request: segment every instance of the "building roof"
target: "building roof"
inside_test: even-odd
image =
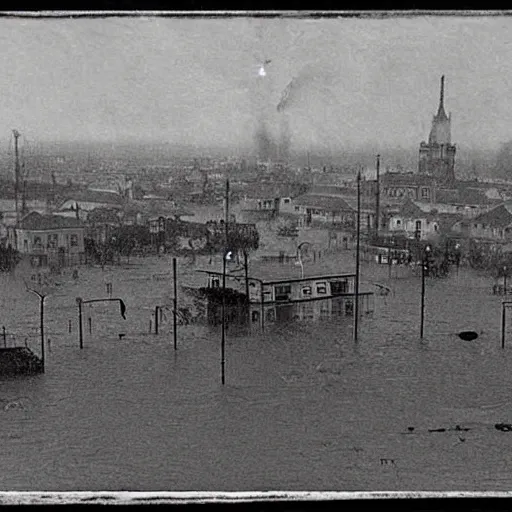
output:
[[[322,209],[330,211],[348,211],[353,212],[354,208],[350,206],[346,200],[340,197],[328,196],[317,194],[304,194],[294,199],[294,204],[302,206]]]
[[[175,216],[193,216],[195,212],[187,210],[180,206],[176,206],[173,202],[161,200],[133,200],[123,206],[123,213],[126,215],[135,215],[139,213],[152,218]]]
[[[438,188],[435,192],[435,200],[437,203],[458,205],[462,205],[466,206],[475,205],[479,206],[483,205],[487,206],[492,204],[493,200],[490,200],[486,195],[484,189],[474,187],[460,186],[455,189]]]
[[[352,187],[345,187],[330,185],[314,185],[308,192],[308,194],[320,195],[329,196],[337,196],[339,197],[348,195],[349,196],[354,196],[357,192],[356,188]]]
[[[424,218],[429,214],[424,211],[415,203],[411,200],[407,200],[401,207],[399,210],[398,215],[408,218]]]
[[[268,183],[254,182],[248,184],[248,186],[243,189],[243,195],[252,199],[261,199],[266,200],[286,197],[290,197],[292,198],[298,196],[304,188],[303,184],[285,183]]]
[[[482,214],[474,218],[472,222],[483,224],[488,224],[492,227],[499,228],[503,228],[509,226],[512,222],[512,203],[508,202],[509,203],[503,203],[489,211]]]
[[[102,207],[100,208],[96,208],[87,214],[87,219],[88,223],[93,224],[119,224],[118,210]]]
[[[43,215],[36,212],[31,212],[22,218],[18,226],[19,229],[38,231],[36,230],[52,230],[84,227],[81,222],[75,218],[71,217],[66,217],[55,215]]]
[[[430,186],[434,185],[435,179],[431,176],[422,174],[406,173],[383,173],[380,178],[380,183],[382,187],[397,186],[422,186],[420,185]]]
[[[69,200],[73,200],[79,203],[82,202],[96,203],[118,205],[122,205],[125,201],[125,199],[117,193],[105,191],[85,190],[79,190],[77,191],[71,191],[61,196],[60,204],[62,204]]]

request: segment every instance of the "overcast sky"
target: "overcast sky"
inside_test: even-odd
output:
[[[286,116],[294,148],[335,148],[373,143],[411,148],[427,137],[438,104],[440,75],[446,74],[445,107],[452,115],[452,140],[464,146],[495,147],[512,137],[512,17],[442,17],[426,16],[414,18],[376,19],[177,19],[156,17],[88,19],[0,19],[0,139],[9,140],[12,127],[18,129],[33,141],[142,139],[203,146],[240,147],[250,145],[261,122],[278,138],[282,117]],[[287,84],[295,77],[306,77],[298,94],[285,113],[278,113],[276,107]],[[261,76],[261,61],[271,59]]]

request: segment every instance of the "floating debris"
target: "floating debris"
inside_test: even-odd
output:
[[[505,432],[509,432],[512,431],[512,424],[504,423],[497,423],[499,424],[495,424],[495,428],[498,430]]]
[[[478,333],[474,331],[463,331],[458,334],[458,335],[461,340],[466,341],[472,341],[478,338]]]

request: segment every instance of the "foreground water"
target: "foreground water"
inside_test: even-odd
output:
[[[363,264],[365,286],[377,281],[392,288],[391,295],[376,298],[376,312],[361,321],[360,341],[353,344],[351,319],[332,318],[316,322],[269,326],[264,334],[256,328],[248,335],[228,331],[226,354],[226,386],[220,383],[220,332],[200,326],[184,326],[179,328],[178,351],[174,351],[168,322],[164,322],[159,335],[148,333],[152,308],[172,297],[168,258],[153,259],[126,268],[82,270],[77,282],[63,278],[47,301],[46,324],[51,343],[45,375],[0,381],[0,422],[3,438],[0,448],[0,489],[10,490],[508,490],[512,485],[508,454],[512,445],[512,434],[495,430],[494,423],[512,421],[512,331],[505,351],[500,346],[500,298],[492,295],[490,279],[464,270],[448,279],[427,281],[425,340],[419,341],[420,279],[396,268],[389,279],[387,268]],[[10,276],[1,276],[1,323],[38,353],[38,300]],[[86,307],[84,311],[84,350],[78,348],[75,296],[103,298],[107,281],[113,283],[113,297],[120,296],[127,302],[127,320],[121,319],[116,305]],[[471,329],[481,334],[475,342],[462,342],[455,333]],[[321,261],[312,272],[340,270],[340,262]],[[180,279],[190,285],[198,277],[180,265]],[[470,431],[428,432],[429,428],[452,428],[458,425]],[[354,262],[345,255],[347,271]],[[92,333],[88,331],[87,318],[91,317]]]

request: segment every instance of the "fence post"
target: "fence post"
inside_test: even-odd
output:
[[[506,321],[506,303],[502,303],[502,319],[501,332],[502,335],[501,344],[503,350],[505,346],[505,341]]]

